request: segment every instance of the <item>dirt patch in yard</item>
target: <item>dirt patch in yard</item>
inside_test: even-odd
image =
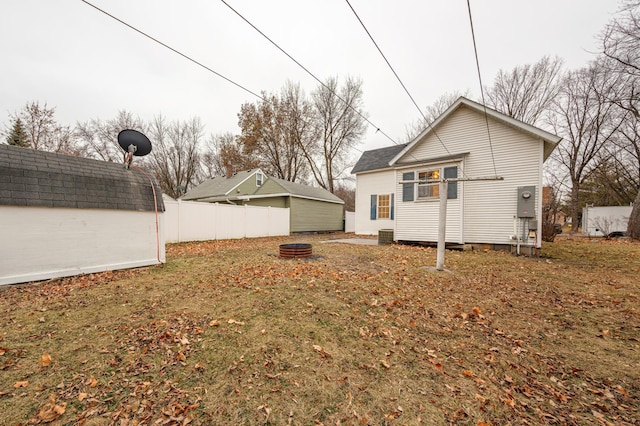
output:
[[[455,424],[474,425],[533,424],[640,424],[640,307],[640,245],[627,242],[560,241],[543,246],[544,259],[529,258],[491,251],[447,252],[446,265],[450,275],[424,269],[435,264],[435,249],[397,245],[371,246],[320,243],[327,236],[306,236],[304,241],[313,243],[314,261],[278,258],[278,244],[297,241],[299,237],[222,241],[168,245],[166,265],[138,270],[96,274],[4,289],[0,299],[0,425],[33,424],[137,425],[144,424],[294,424]]]

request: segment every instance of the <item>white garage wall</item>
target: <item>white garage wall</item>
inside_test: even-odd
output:
[[[120,210],[32,207],[0,206],[0,284],[16,283],[104,271],[152,265],[165,262],[165,248],[163,231],[162,214],[158,216],[158,234],[156,238],[156,218],[154,212]]]

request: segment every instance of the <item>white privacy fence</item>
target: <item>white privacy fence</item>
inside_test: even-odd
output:
[[[289,235],[290,231],[290,213],[288,208],[279,208],[205,203],[201,202],[165,200],[164,227],[165,242],[176,242],[263,237]]]
[[[348,233],[351,232],[355,232],[355,212],[353,212],[345,211],[345,227],[344,231]]]

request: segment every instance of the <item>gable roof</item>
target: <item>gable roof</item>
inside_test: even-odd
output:
[[[259,169],[252,169],[250,170],[240,171],[228,178],[224,176],[221,176],[206,180],[190,190],[180,198],[185,201],[189,200],[193,201],[213,197],[223,197],[229,194],[234,189],[256,173],[262,171]]]
[[[279,178],[269,177],[269,180],[271,180],[278,184],[284,191],[288,195],[296,197],[314,199],[344,204],[344,201],[324,188],[310,186],[285,180]],[[269,195],[267,194],[260,194],[260,190],[256,191],[256,195]]]
[[[391,167],[427,135],[433,132],[436,127],[443,121],[447,119],[452,113],[462,107],[467,107],[481,114],[486,113],[490,117],[496,120],[541,140],[544,144],[544,151],[543,160],[546,160],[556,146],[562,139],[562,138],[532,125],[528,124],[476,102],[470,100],[464,97],[460,97],[428,127],[416,137],[401,151],[397,153],[389,163]]]
[[[153,191],[148,178],[138,170],[125,168],[123,164],[114,163],[35,150],[26,148],[0,144],[0,205],[103,209],[155,211]],[[160,188],[153,182],[156,191],[158,211],[165,211]]]
[[[325,189],[306,185],[268,176],[259,169],[254,169],[238,172],[230,178],[222,177],[217,177],[206,181],[197,186],[181,197],[181,199],[186,201],[221,202],[244,200],[256,198],[267,198],[277,196],[288,196],[318,200],[344,204],[344,201]],[[262,172],[265,177],[265,182],[252,193],[233,193],[234,189],[258,172]],[[270,185],[265,185],[267,180],[275,183],[277,187],[282,189],[275,192],[271,189],[267,189]]]
[[[400,144],[373,150],[365,151],[360,158],[350,173],[354,174],[374,170],[384,169],[390,167],[389,163],[393,158],[407,146],[407,144]]]

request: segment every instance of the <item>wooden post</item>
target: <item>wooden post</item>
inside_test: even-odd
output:
[[[439,182],[439,223],[438,232],[437,251],[436,270],[440,271],[444,271],[444,261],[446,237],[446,223],[447,201],[448,183],[445,179]]]

